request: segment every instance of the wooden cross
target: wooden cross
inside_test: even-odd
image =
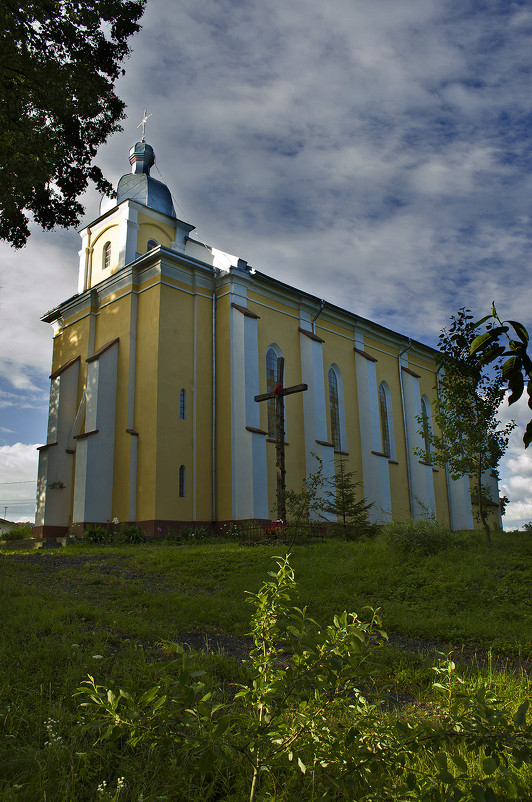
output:
[[[270,392],[254,396],[256,402],[275,400],[276,442],[277,491],[277,514],[278,520],[285,521],[286,515],[285,492],[286,488],[285,475],[285,442],[284,419],[284,396],[295,393],[304,391],[308,389],[308,384],[301,384],[286,388],[283,386],[284,374],[284,357],[277,357],[277,375],[275,388]]]

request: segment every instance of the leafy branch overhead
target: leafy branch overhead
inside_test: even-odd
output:
[[[516,321],[510,320],[501,321],[493,303],[491,314],[486,316],[473,325],[476,330],[488,321],[485,332],[475,337],[471,344],[470,353],[476,360],[476,364],[479,368],[490,363],[495,363],[495,367],[499,369],[503,381],[507,383],[510,394],[507,403],[512,404],[521,398],[526,384],[528,399],[528,407],[532,410],[532,361],[527,352],[529,341],[529,335],[524,325]],[[525,449],[532,441],[532,419],[528,422],[523,439]]]
[[[110,195],[112,189],[99,168],[92,164],[98,148],[112,134],[121,129],[119,122],[124,116],[125,103],[114,94],[114,82],[124,71],[119,65],[129,53],[128,38],[140,29],[138,22],[143,12],[145,0],[31,0],[20,5],[13,0],[5,0],[0,6],[0,145],[2,153],[0,168],[0,237],[17,248],[24,246],[30,234],[28,225],[30,217],[44,229],[77,225],[84,210],[78,199],[87,187],[90,178],[100,191]]]

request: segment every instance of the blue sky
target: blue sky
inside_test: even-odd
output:
[[[259,270],[434,346],[440,329],[462,305],[481,316],[489,312],[493,299],[504,316],[521,320],[532,330],[532,152],[532,9],[527,2],[450,2],[446,0],[300,0],[194,1],[149,0],[141,33],[132,41],[133,51],[117,89],[128,105],[124,129],[99,150],[98,163],[113,182],[130,169],[126,158],[146,106],[151,114],[146,137],[156,150],[158,173],[174,193],[179,215],[196,226],[198,235],[209,244],[242,257]],[[39,317],[76,291],[79,239],[77,232],[35,232],[23,252],[0,246],[0,464],[0,517],[8,505],[8,518],[31,518],[36,468],[35,445],[45,441],[52,331]],[[524,454],[517,431],[502,467],[502,489],[512,499],[506,526],[532,520],[532,455]],[[86,223],[97,216],[99,198],[93,190],[86,194]],[[516,419],[526,421],[526,407],[520,404]]]

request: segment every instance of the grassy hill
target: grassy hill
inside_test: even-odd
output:
[[[272,556],[285,553],[282,544],[245,546],[235,541],[123,546],[71,546],[65,549],[0,555],[1,640],[0,653],[0,767],[0,797],[4,800],[130,800],[248,799],[249,788],[236,779],[246,773],[243,768],[224,771],[216,783],[194,778],[194,761],[174,747],[129,749],[122,744],[93,746],[96,736],[78,727],[81,713],[74,691],[90,673],[102,685],[130,690],[149,687],[172,673],[170,642],[193,640],[192,633],[223,634],[236,655],[245,654],[252,610],[247,592],[256,593],[274,564]],[[417,716],[434,702],[432,646],[453,649],[461,672],[474,685],[486,680],[495,694],[512,708],[531,696],[530,669],[532,662],[532,539],[529,535],[499,533],[491,549],[485,546],[481,535],[455,535],[451,546],[430,556],[393,550],[383,539],[350,543],[337,540],[293,547],[290,560],[298,582],[295,603],[323,625],[344,609],[362,614],[365,606],[379,607],[383,628],[394,636],[392,644],[372,657],[371,671],[364,677],[366,691],[394,702],[402,717]],[[199,659],[213,688],[230,699],[241,676],[240,663],[215,650]],[[277,799],[310,799],[305,792],[277,788]],[[532,778],[525,767],[520,775],[521,790],[532,787]],[[271,787],[266,796],[257,798],[274,799]]]

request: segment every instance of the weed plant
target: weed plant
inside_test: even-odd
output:
[[[528,701],[522,702],[513,716],[484,683],[472,687],[456,674],[453,659],[444,656],[433,669],[436,681],[431,686],[442,698],[429,718],[417,715],[389,717],[378,702],[370,703],[361,689],[374,653],[386,638],[377,615],[372,610],[366,623],[347,611],[334,617],[332,624],[322,629],[303,609],[289,605],[296,583],[287,557],[277,561],[278,569],[251,599],[255,609],[251,621],[252,648],[233,699],[223,699],[202,680],[207,671],[193,667],[193,658],[177,646],[181,661],[175,661],[175,672],[151,688],[114,691],[90,677],[76,690],[87,716],[84,729],[97,732],[97,743],[104,743],[111,751],[126,744],[135,752],[140,745],[198,758],[190,779],[199,785],[239,763],[239,775],[249,775],[249,802],[265,796],[283,799],[336,797],[372,800],[409,798],[418,800],[463,799],[468,795],[490,801],[498,790],[515,797],[522,787],[521,766],[532,764],[532,726],[526,724]]]
[[[451,533],[448,527],[430,518],[422,518],[414,520],[397,519],[385,525],[382,529],[382,533],[390,549],[403,554],[415,553],[425,555],[435,554],[449,547],[452,542]]]
[[[80,728],[80,710],[71,695],[89,673],[97,684],[137,691],[176,679],[172,659],[182,660],[168,642],[188,643],[188,632],[219,633],[239,638],[249,631],[249,606],[245,602],[245,590],[258,593],[279,545],[248,546],[226,540],[219,542],[119,545],[78,544],[60,551],[32,552],[31,564],[14,561],[21,555],[0,554],[0,602],[3,612],[0,645],[0,799],[27,802],[118,799],[151,802],[164,795],[169,800],[237,800],[249,798],[249,760],[238,754],[229,766],[216,760],[207,779],[198,775],[198,755],[168,748],[153,751],[145,743],[134,751],[94,744],[96,734]],[[496,533],[491,550],[476,533],[453,533],[450,547],[433,555],[391,552],[383,538],[351,543],[336,540],[293,547],[291,563],[299,579],[293,602],[319,622],[330,621],[339,610],[379,607],[387,631],[457,646],[453,659],[470,686],[477,690],[484,682],[513,715],[531,692],[529,673],[532,636],[531,539],[525,534]],[[415,717],[438,718],[432,661],[420,652],[387,647],[372,655],[361,690],[370,704],[383,694],[390,719]],[[206,671],[199,679],[221,704],[231,704],[237,683],[244,684],[240,663],[217,652],[191,655],[191,670]],[[312,799],[312,790],[301,797],[288,760],[277,776],[277,799]],[[532,796],[532,776],[524,765],[519,771],[519,800]],[[498,788],[497,799],[512,798]],[[124,788],[117,789],[118,778],[124,778]]]

